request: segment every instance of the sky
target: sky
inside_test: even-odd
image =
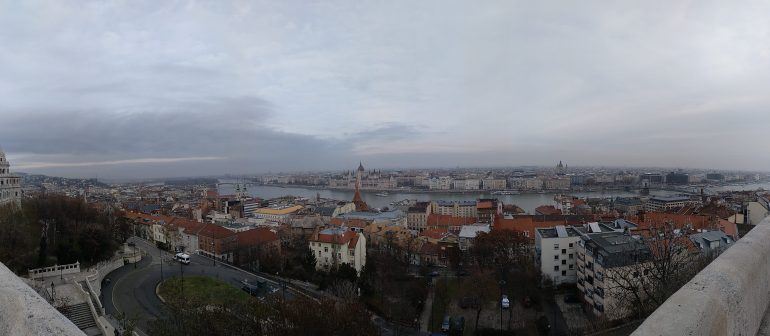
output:
[[[554,165],[561,159],[572,166],[649,166],[770,171],[768,146],[770,63],[770,2],[756,1],[308,1],[0,1],[0,143],[16,171],[78,177],[121,178],[163,177],[320,170],[354,169],[361,160],[370,168]]]

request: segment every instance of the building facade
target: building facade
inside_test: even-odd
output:
[[[13,203],[18,204],[20,203],[22,196],[21,181],[21,177],[10,172],[10,164],[7,160],[4,152],[0,148],[0,206]]]
[[[316,270],[328,271],[342,264],[348,264],[360,273],[366,262],[366,239],[363,234],[351,231],[345,227],[337,227],[320,230],[309,241],[310,248],[316,260]]]
[[[576,283],[577,279],[577,271],[576,266],[577,254],[576,249],[579,244],[581,234],[572,227],[567,227],[560,225],[553,228],[536,228],[535,244],[537,260],[542,273],[552,281],[554,285],[558,285],[566,283]]]

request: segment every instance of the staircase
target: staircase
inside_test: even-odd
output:
[[[96,323],[94,320],[88,303],[81,303],[69,306],[65,309],[60,309],[61,312],[81,330],[85,331],[89,329],[90,332],[95,329],[98,330]],[[87,333],[88,335],[92,335],[92,333]]]

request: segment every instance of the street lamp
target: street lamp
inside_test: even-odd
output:
[[[160,266],[161,282],[165,279],[163,277],[162,260],[162,251],[159,247],[159,254]]]
[[[502,312],[503,308],[502,302],[501,300],[500,309],[500,335],[504,334],[503,333],[503,316]],[[500,283],[500,297],[502,298],[503,287],[505,284],[506,283],[505,280],[500,280],[499,285]]]
[[[213,266],[216,267],[216,255],[214,247],[215,244],[212,240],[211,245],[211,250],[213,262]]]
[[[55,304],[55,287],[53,281],[51,283],[51,298],[52,304]]]

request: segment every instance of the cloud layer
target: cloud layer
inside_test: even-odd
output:
[[[654,1],[635,3],[584,2],[571,4],[516,1],[473,3],[462,1],[313,2],[301,1],[60,2],[56,1],[0,2],[0,143],[15,163],[32,172],[83,176],[126,177],[186,175],[348,168],[362,159],[377,167],[550,164],[561,159],[576,165],[621,165],[728,168],[770,171],[770,155],[764,154],[770,97],[765,93],[770,77],[770,22],[765,17],[770,5],[759,1],[718,2]]]

